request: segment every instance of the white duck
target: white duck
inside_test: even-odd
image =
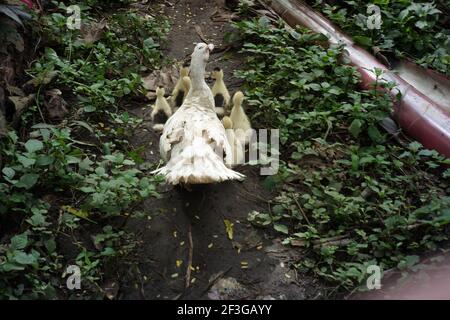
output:
[[[216,80],[212,88],[212,92],[214,99],[216,113],[220,116],[225,115],[226,108],[229,104],[230,100],[230,95],[228,90],[223,79],[224,75],[222,70],[218,67],[213,70],[212,77]]]
[[[245,155],[245,148],[236,137],[233,128],[233,124],[230,118],[226,116],[222,118],[222,122],[226,131],[227,138],[230,145],[232,149],[232,164],[233,166],[237,165],[242,164],[244,163]]]
[[[167,162],[165,166],[152,172],[164,175],[167,182],[173,184],[204,184],[244,178],[243,175],[228,168],[232,161],[232,152],[223,126],[215,113],[213,95],[204,78],[206,63],[213,48],[213,44],[197,43],[191,58],[191,89],[179,110],[166,122],[160,140],[160,149],[161,157]]]
[[[156,90],[157,97],[151,113],[151,118],[153,122],[153,129],[156,131],[162,131],[164,124],[167,120],[172,115],[172,111],[169,104],[164,96],[165,92],[165,89],[159,86]]]
[[[183,78],[189,74],[189,67],[187,64],[183,64],[183,65],[180,69],[180,76],[172,92],[170,100],[170,103],[175,112],[179,107],[180,107],[186,95],[186,91],[184,87],[183,80]]]
[[[239,140],[242,145],[247,145],[249,142],[252,135],[252,129],[251,124],[242,106],[243,101],[245,97],[241,91],[237,91],[233,97],[233,107],[230,114],[230,118],[233,124],[233,128],[237,139]]]

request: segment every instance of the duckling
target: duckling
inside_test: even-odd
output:
[[[165,92],[165,89],[159,86],[156,91],[157,97],[151,113],[151,118],[153,122],[153,129],[156,131],[162,131],[164,125],[168,118],[172,115],[172,111],[169,104],[164,96]]]
[[[244,148],[240,142],[236,137],[233,128],[233,124],[231,119],[227,116],[226,116],[222,118],[222,123],[225,129],[226,133],[227,139],[231,147],[232,153],[232,161],[231,165],[233,166],[237,165],[245,163],[244,162],[245,152]]]
[[[189,74],[189,65],[185,63],[180,69],[180,76],[172,92],[172,94],[170,100],[171,106],[175,109],[179,108],[181,106],[186,95],[182,79]]]
[[[213,95],[215,104],[216,112],[219,116],[225,115],[226,108],[229,104],[230,100],[230,95],[228,90],[223,80],[223,72],[220,68],[216,67],[213,72],[212,75],[215,80],[212,90]]]
[[[189,76],[186,76],[182,78],[182,82],[184,94],[183,100],[184,102],[184,100],[188,94],[191,87],[191,80]],[[174,107],[173,109],[173,113],[174,113],[180,108],[178,107]]]
[[[184,97],[185,99],[188,94],[191,87],[191,80],[189,76],[186,76],[182,78],[183,83],[184,93]]]
[[[242,106],[242,103],[244,99],[244,95],[241,91],[237,91],[233,97],[233,107],[231,111],[230,118],[233,124],[233,128],[237,139],[239,140],[241,144],[246,145],[249,143],[250,138],[252,134],[252,129],[251,124]]]

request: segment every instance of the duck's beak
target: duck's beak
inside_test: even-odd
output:
[[[207,45],[207,47],[210,53],[213,51],[214,47],[214,45],[210,43],[210,44]]]

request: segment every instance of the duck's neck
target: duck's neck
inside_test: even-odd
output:
[[[191,68],[190,72],[191,80],[191,85],[192,91],[195,91],[203,89],[208,86],[207,85],[204,78],[205,78],[205,70],[206,64],[200,59],[195,59],[193,58],[191,62]]]

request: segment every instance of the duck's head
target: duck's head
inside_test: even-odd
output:
[[[189,75],[189,70],[190,72],[189,68],[190,66],[189,62],[185,62],[180,68],[180,78],[182,78]]]
[[[212,77],[217,80],[223,80],[223,70],[221,68],[218,67],[214,68],[214,69],[212,73]]]
[[[210,54],[214,48],[214,44],[198,43],[195,47],[193,52],[191,56],[192,58],[191,60],[207,62]],[[191,64],[192,66],[192,61]]]
[[[244,99],[244,93],[243,95],[242,91],[238,91],[234,94],[233,99],[233,105],[237,107],[241,106]]]

